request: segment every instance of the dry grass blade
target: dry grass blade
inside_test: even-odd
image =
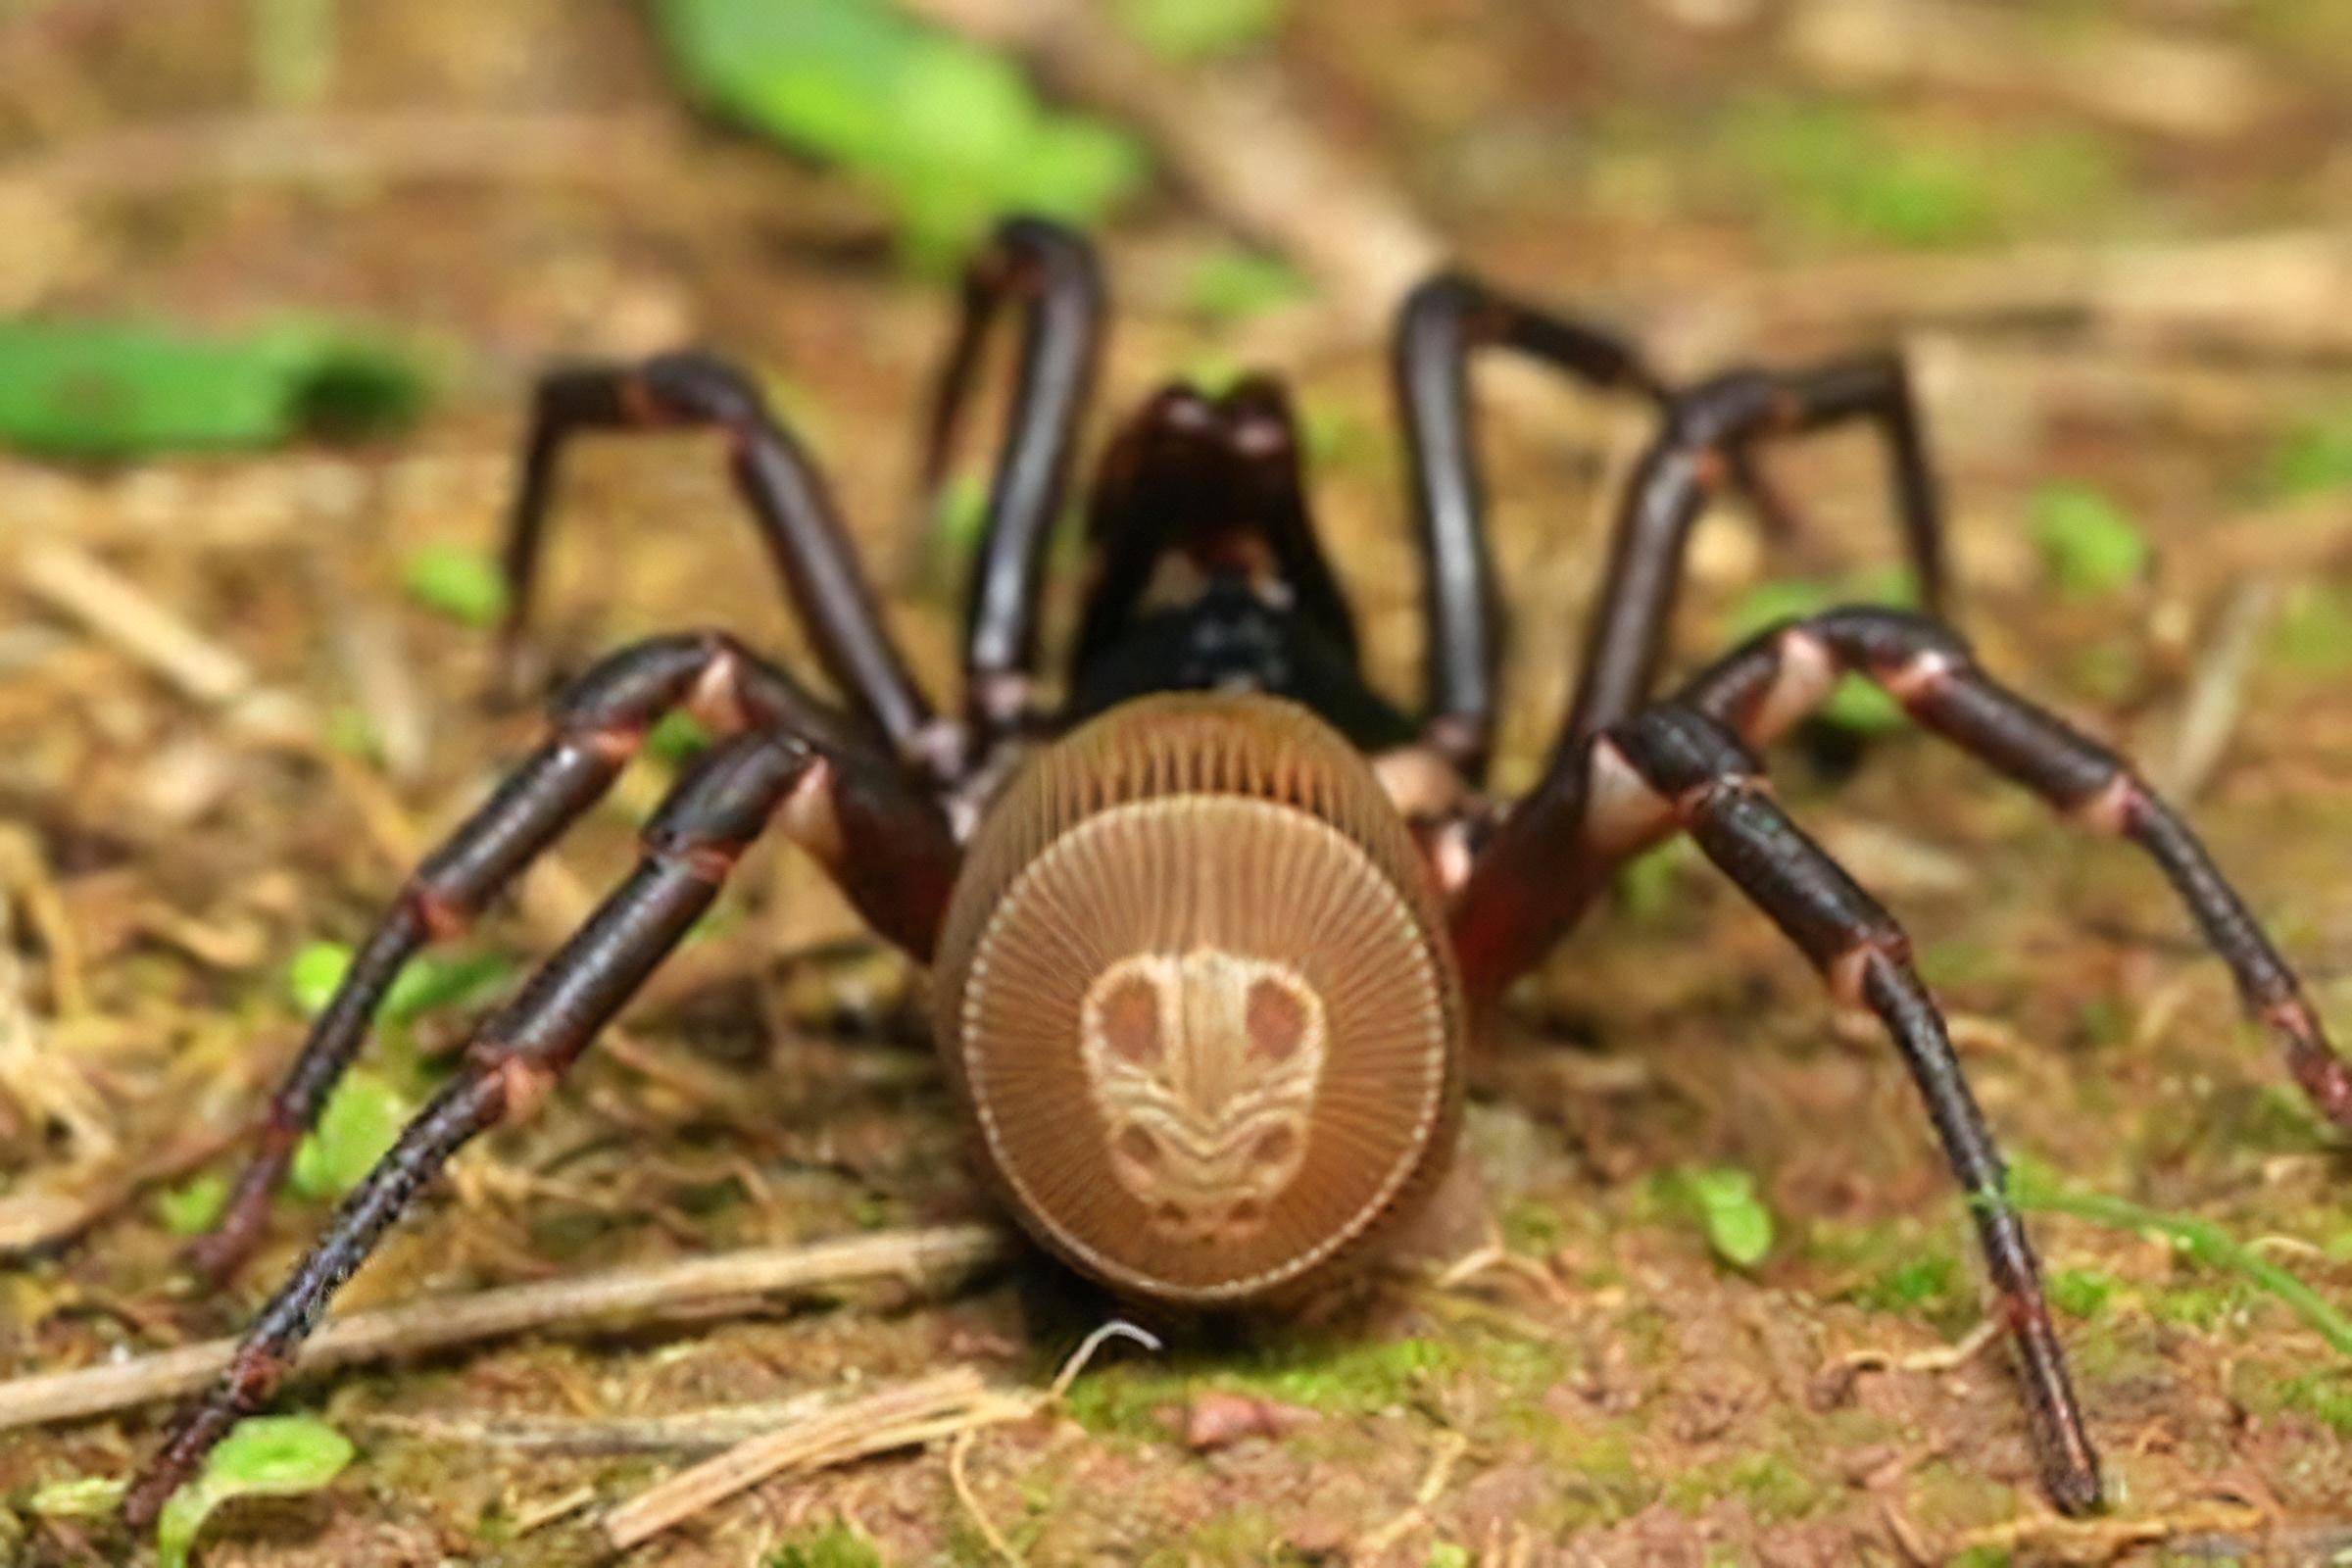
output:
[[[213,706],[227,706],[253,694],[257,679],[243,659],[198,632],[186,620],[91,555],[63,541],[47,540],[27,547],[17,560],[19,581],[37,598],[75,619],[194,700]]]
[[[24,161],[0,172],[10,178],[31,180],[74,196],[148,196],[172,193],[192,185],[271,183],[350,185],[355,182],[399,183],[468,179],[621,185],[648,177],[676,140],[671,121],[658,117],[534,112],[465,114],[440,110],[322,119],[312,115],[247,115],[199,118],[85,138],[44,159]]]
[[[2068,1519],[2041,1513],[1968,1534],[1956,1546],[1960,1550],[2032,1551],[2034,1560],[2062,1563],[2107,1563],[2135,1548],[2192,1535],[2219,1534],[2239,1537],[2261,1533],[2267,1521],[2263,1511],[2239,1503],[2202,1503],[2173,1513],[2115,1518]]]
[[[932,1284],[955,1280],[1008,1255],[1006,1235],[989,1226],[964,1225],[868,1235],[806,1246],[757,1249],[487,1291],[466,1298],[422,1301],[329,1321],[311,1341],[300,1357],[300,1369],[315,1370],[454,1347],[519,1332],[625,1316],[663,1316],[706,1312],[716,1302],[887,1279]],[[223,1339],[113,1364],[0,1383],[0,1430],[93,1415],[193,1392],[225,1367],[236,1342]]]
[[[813,1469],[966,1432],[980,1426],[1025,1418],[1039,1409],[1043,1396],[990,1387],[973,1367],[959,1367],[853,1399],[786,1428],[746,1442],[649,1489],[605,1516],[604,1531],[614,1550],[627,1550],[701,1511],[779,1474],[796,1469]]]
[[[1841,86],[1930,88],[2019,95],[2064,104],[2128,127],[2186,138],[2218,140],[2245,134],[2278,109],[2280,85],[2265,77],[2247,54],[2189,34],[2103,22],[2053,40],[2052,29],[2027,10],[1957,0],[1810,0],[1790,18],[1787,45],[1799,60]]]
[[[455,1419],[388,1414],[368,1416],[367,1425],[422,1441],[520,1452],[606,1457],[645,1453],[696,1455],[714,1452],[808,1416],[823,1404],[821,1397],[806,1396],[789,1399],[718,1407],[673,1415],[632,1418],[583,1419],[519,1416]]]
[[[2278,582],[2265,575],[2242,582],[2228,596],[2193,668],[2181,712],[2170,749],[2151,771],[2154,783],[2177,803],[2185,804],[2201,794],[2224,760],[2243,712],[2245,685],[2280,598]]]
[[[1657,300],[1653,338],[1674,340],[1677,358],[1701,351],[1719,353],[1784,334],[1915,331],[1924,326],[2086,336],[2096,348],[2188,353],[2208,362],[2237,358],[2279,364],[2323,365],[2352,360],[2352,320],[2332,307],[2352,286],[2352,230],[2328,226],[2157,244],[2039,245],[1945,257],[1861,258],[1766,273],[1748,286],[1728,288],[1698,314],[1678,297]]]
[[[65,1129],[77,1155],[86,1159],[114,1153],[117,1143],[96,1090],[46,1036],[42,1021],[32,1008],[25,965],[15,951],[13,904],[20,881],[11,866],[37,867],[37,852],[24,835],[0,831],[0,1091],[31,1124],[53,1120]]]

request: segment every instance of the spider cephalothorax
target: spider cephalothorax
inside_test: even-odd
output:
[[[1032,759],[976,834],[952,906],[934,975],[940,1046],[976,1117],[985,1169],[1008,1191],[1012,1208],[1050,1248],[1116,1288],[1181,1302],[1243,1301],[1310,1279],[1360,1249],[1419,1194],[1449,1146],[1462,1013],[1441,908],[1412,838],[1361,757],[1311,713],[1266,698],[1175,695],[1127,702]]]
[[[1279,385],[1253,376],[1215,398],[1179,385],[1154,396],[1108,444],[1093,489],[1077,637],[1057,684],[1037,658],[1040,588],[1101,343],[1102,284],[1090,247],[1053,224],[1013,220],[975,262],[930,426],[929,476],[942,475],[992,317],[1011,305],[1025,316],[1014,395],[972,576],[960,720],[940,717],[907,671],[811,463],[745,377],[701,355],[560,370],[542,380],[506,559],[519,632],[561,450],[580,430],[695,423],[727,431],[737,479],[846,712],[721,633],[659,637],[612,655],[564,688],[548,741],[421,867],[364,947],[287,1076],[200,1268],[225,1275],[262,1234],[270,1195],[403,963],[423,943],[458,930],[609,787],[658,717],[689,709],[727,737],[680,782],[647,829],[645,858],[569,944],[477,1029],[469,1052],[266,1309],[217,1389],[185,1409],[124,1506],[142,1524],[237,1418],[269,1398],[330,1295],[457,1149],[533,1104],[710,906],[743,849],[772,827],[820,860],[881,936],[932,966],[940,1050],[969,1112],[981,1173],[1044,1246],[1119,1292],[1180,1306],[1281,1299],[1366,1256],[1451,1156],[1465,1020],[1562,938],[1626,855],[1684,832],[1903,1055],[1969,1206],[2022,1378],[2042,1486],[2069,1511],[2097,1502],[2099,1472],[1999,1156],[1900,929],[1772,800],[1757,754],[1852,674],[1878,682],[1919,722],[2091,828],[2132,841],[2162,869],[2324,1113],[2352,1129],[2352,1080],[2284,963],[2185,825],[2112,753],[1997,684],[1934,618],[1864,606],[1772,627],[1658,701],[1653,690],[1690,528],[1721,483],[1749,488],[1755,443],[1857,419],[1885,437],[1908,557],[1931,610],[1943,590],[1941,523],[1904,373],[1885,355],[1670,387],[1615,338],[1450,274],[1412,292],[1393,343],[1428,612],[1426,702],[1407,713],[1362,679],[1354,621],[1307,521],[1296,422]],[[1516,802],[1482,794],[1500,651],[1465,368],[1479,348],[1505,347],[1656,405],[1660,428],[1628,486],[1571,709],[1539,784]]]

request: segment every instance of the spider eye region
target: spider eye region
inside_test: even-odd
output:
[[[1254,1238],[1304,1164],[1327,1050],[1327,1023],[1322,997],[1290,965],[1204,947],[1180,955],[1141,954],[1115,961],[1090,986],[1081,1008],[1081,1049],[1090,1094],[1102,1124],[1111,1175],[1144,1208],[1148,1224],[1177,1245],[1210,1246]]]

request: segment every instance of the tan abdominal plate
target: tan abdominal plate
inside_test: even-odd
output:
[[[1089,988],[1082,1007],[1082,1054],[1092,1098],[1101,1112],[1114,1178],[1145,1206],[1151,1225],[1170,1240],[1196,1245],[1245,1241],[1261,1232],[1274,1200],[1302,1167],[1328,1040],[1322,1000],[1296,972],[1282,964],[1204,948],[1180,956],[1144,953],[1112,963]]]

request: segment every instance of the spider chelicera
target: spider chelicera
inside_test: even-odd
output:
[[[1427,701],[1411,715],[1359,677],[1355,624],[1307,520],[1297,423],[1278,384],[1252,377],[1216,396],[1171,385],[1110,440],[1089,500],[1083,607],[1058,705],[1042,703],[1037,632],[1044,564],[1101,353],[1104,289],[1089,244],[1049,222],[1011,219],[974,261],[928,428],[929,477],[943,474],[994,318],[1020,316],[1016,380],[969,591],[962,716],[942,717],[910,678],[813,464],[740,373],[698,354],[554,371],[540,383],[505,562],[519,635],[561,453],[581,432],[694,425],[724,432],[737,485],[845,707],[835,708],[722,632],[655,637],[609,656],[554,699],[551,736],[418,869],[363,948],[279,1089],[222,1219],[194,1261],[218,1280],[252,1250],[273,1191],[403,963],[424,943],[454,934],[609,787],[658,717],[683,708],[724,736],[680,781],[646,829],[644,858],[556,956],[476,1027],[466,1054],[257,1319],[220,1384],[182,1408],[123,1506],[141,1526],[233,1423],[270,1398],[325,1302],[453,1152],[534,1104],[710,906],[745,847],[772,827],[817,858],[878,934],[932,968],[939,1049],[971,1121],[981,1176],[1041,1245],[1113,1291],[1172,1307],[1291,1300],[1370,1256],[1451,1157],[1470,1020],[1564,935],[1628,854],[1683,832],[1818,966],[1838,1000],[1876,1013],[1915,1080],[1971,1213],[2020,1368],[2042,1483],[2062,1509],[2095,1506],[2101,1479],[2001,1162],[1899,926],[1775,805],[1754,751],[1810,713],[1848,672],[1877,681],[1923,726],[2157,861],[2318,1106],[2352,1129],[2352,1081],[2288,969],[2188,829],[2115,755],[1993,681],[1936,617],[1945,579],[1938,507],[1902,365],[1887,355],[1669,386],[1622,342],[1454,273],[1425,282],[1400,307],[1392,351],[1426,584]],[[1628,486],[1571,710],[1539,785],[1515,802],[1484,794],[1500,643],[1466,372],[1481,349],[1503,348],[1655,405],[1659,425]],[[1854,420],[1884,436],[1905,550],[1931,614],[1845,608],[1771,628],[1654,702],[1651,689],[1692,522],[1721,486],[1752,490],[1757,443]]]

